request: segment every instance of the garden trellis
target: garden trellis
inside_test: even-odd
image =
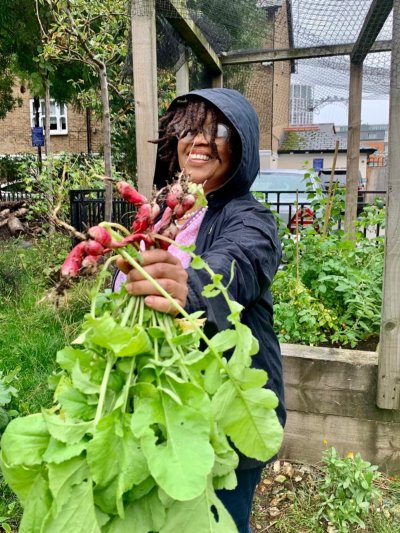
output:
[[[348,104],[348,138],[345,230],[351,236],[354,230],[353,222],[356,218],[358,171],[362,103],[372,99],[390,99],[389,156],[387,199],[386,250],[381,334],[379,349],[379,368],[376,372],[374,354],[364,358],[362,365],[372,365],[367,372],[369,387],[375,396],[371,401],[380,407],[359,415],[374,421],[373,431],[387,433],[387,428],[379,425],[381,420],[394,423],[392,430],[400,434],[400,315],[400,150],[400,0],[236,0],[230,3],[220,0],[132,0],[132,41],[134,86],[136,107],[138,168],[139,187],[145,192],[150,189],[156,149],[146,141],[156,137],[158,111],[157,78],[164,68],[175,68],[178,94],[200,86],[223,86],[238,89],[256,102],[267,90],[269,97],[264,110],[259,110],[263,148],[272,149],[279,116],[286,111],[276,97],[278,90],[285,90],[278,74],[289,68],[293,81],[313,86],[315,91],[314,104],[316,111],[329,103]],[[361,364],[361,356],[343,352],[334,363]],[[383,451],[377,459],[400,470],[398,459],[389,459]],[[337,405],[317,413],[322,416],[336,414]],[[363,439],[358,433],[365,432],[365,425],[358,423],[354,438]],[[348,401],[354,401],[351,382],[345,392]],[[298,390],[292,397],[305,402]],[[289,403],[293,394],[289,386]],[[271,115],[269,122],[262,113]],[[384,449],[398,446],[391,443]],[[332,392],[332,401],[338,403]],[[376,445],[371,440],[371,449]],[[371,378],[372,367],[375,378]]]

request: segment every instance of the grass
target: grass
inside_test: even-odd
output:
[[[47,377],[55,367],[55,354],[73,335],[76,325],[83,315],[87,307],[88,301],[80,290],[73,291],[70,301],[57,310],[47,301],[39,302],[52,284],[52,275],[58,267],[69,245],[69,240],[54,236],[53,242],[42,241],[29,248],[22,248],[20,243],[8,244],[0,243],[0,368],[6,373],[20,367],[17,387],[20,391],[19,411],[23,414],[34,412],[50,402],[51,398],[47,388]]]
[[[47,240],[41,240],[29,246],[23,241],[0,242],[0,370],[6,374],[16,369],[20,369],[13,384],[18,389],[18,396],[9,407],[13,408],[23,415],[40,411],[41,407],[50,407],[52,395],[47,386],[47,378],[56,367],[55,358],[57,351],[75,336],[79,322],[88,308],[89,301],[81,285],[72,290],[67,301],[57,309],[48,301],[39,302],[54,283],[54,277],[70,245],[69,239],[55,235]],[[3,518],[10,517],[9,521],[3,524],[3,530],[7,531],[7,523],[15,525],[21,514],[21,509],[0,475],[0,531]]]

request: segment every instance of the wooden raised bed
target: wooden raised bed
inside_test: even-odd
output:
[[[344,455],[351,451],[355,454],[359,452],[364,459],[379,466],[381,471],[394,475],[400,473],[400,411],[381,409],[376,406],[378,371],[378,356],[376,352],[282,344],[286,398],[288,417],[283,445],[279,458],[315,464],[321,461],[321,453],[328,446],[334,446],[340,454]]]

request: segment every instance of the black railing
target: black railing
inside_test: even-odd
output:
[[[104,190],[92,190],[71,190],[69,194],[70,200],[70,213],[72,226],[79,231],[84,232],[90,227],[95,225],[104,220]],[[112,221],[119,223],[129,228],[135,214],[135,211],[132,205],[126,201],[119,198],[114,198],[112,209]]]
[[[269,204],[273,210],[277,212],[288,227],[294,229],[296,222],[296,213],[298,213],[298,222],[300,226],[310,224],[317,214],[310,210],[311,200],[303,200],[308,192],[284,191],[269,191],[255,194],[260,200]],[[77,230],[82,232],[104,220],[104,190],[74,190],[70,191],[70,205],[71,223]],[[112,221],[119,223],[129,228],[135,214],[135,210],[131,204],[119,198],[114,198]],[[377,198],[385,205],[386,191],[359,191],[358,198],[358,213],[366,206],[374,204]],[[337,226],[340,230],[343,223],[344,217],[344,212],[343,217],[337,221]],[[379,224],[375,229],[375,234],[380,235],[380,229]],[[299,200],[296,207],[296,194]],[[367,234],[367,228],[363,233]]]
[[[1,191],[0,189],[0,202],[17,201],[22,201],[33,200],[38,197],[38,193],[29,193],[21,191]]]
[[[308,191],[283,191],[273,190],[265,192],[255,192],[255,196],[261,201],[266,203],[275,211],[280,215],[280,217],[290,230],[294,231],[296,223],[296,213],[298,217],[297,223],[300,227],[312,223],[318,215],[318,208],[315,212],[311,210],[312,199],[306,199],[309,193]],[[386,191],[374,191],[358,190],[357,211],[358,216],[366,206],[375,204],[378,200],[381,206],[386,206]],[[341,229],[344,221],[344,211],[341,215],[336,224],[337,229]],[[381,232],[381,228],[378,223],[373,232],[378,237]],[[366,235],[372,228],[364,228],[363,233]]]

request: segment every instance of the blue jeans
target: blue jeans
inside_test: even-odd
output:
[[[237,470],[236,472],[238,485],[234,490],[226,490],[224,489],[215,491],[217,495],[231,515],[235,522],[239,533],[251,533],[249,522],[255,489],[261,478],[263,466],[244,470]]]

